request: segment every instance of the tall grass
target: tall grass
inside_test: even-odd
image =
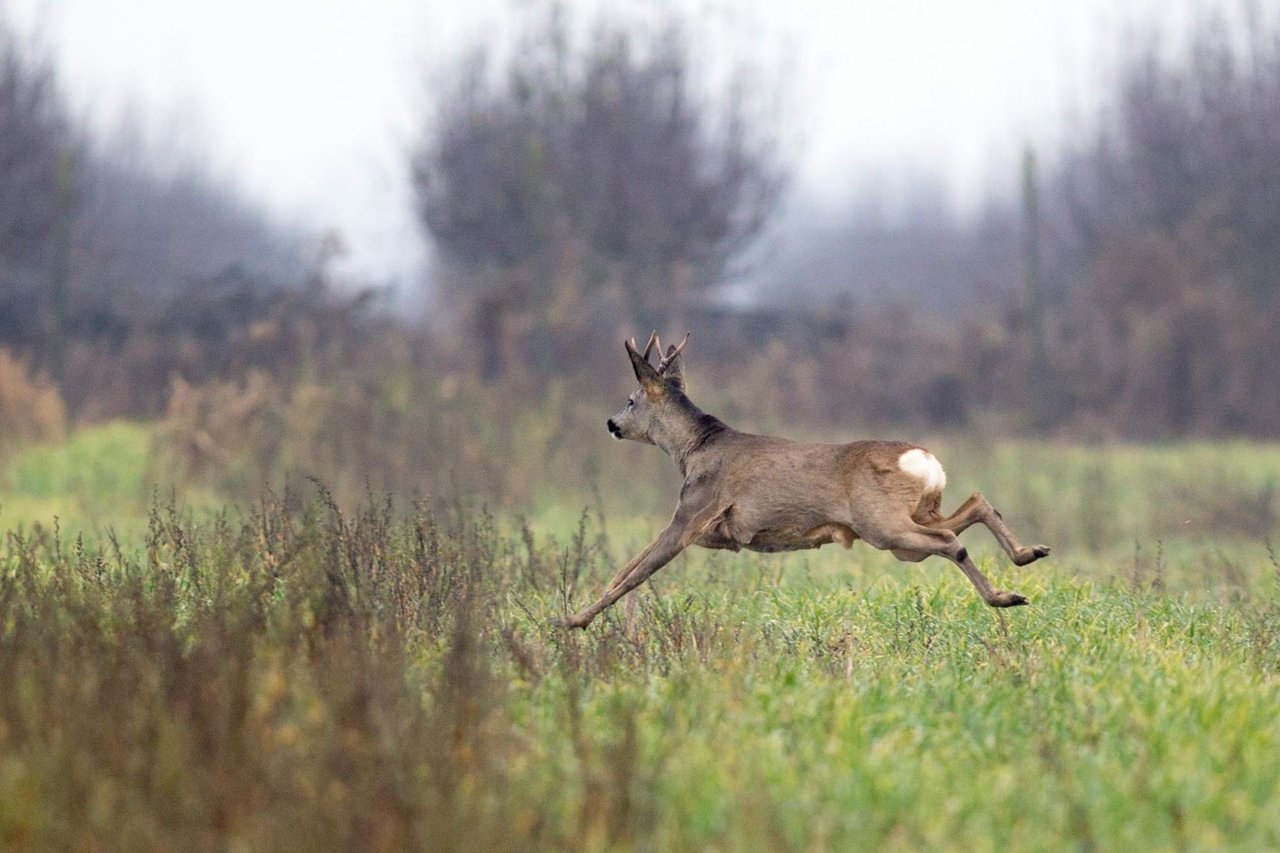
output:
[[[562,539],[510,528],[471,506],[424,504],[400,514],[378,499],[347,515],[323,490],[316,500],[267,495],[241,511],[202,521],[171,506],[153,507],[140,543],[65,541],[46,528],[6,535],[0,557],[0,841],[14,849],[322,849],[887,847],[1272,847],[1279,843],[1280,607],[1265,588],[1199,604],[1149,585],[1076,582],[1042,567],[987,567],[1035,605],[1002,618],[984,607],[954,571],[901,567],[884,574],[857,571],[825,572],[805,559],[691,554],[669,569],[585,634],[557,631],[552,619],[598,593],[619,549],[586,517]]]
[[[170,471],[181,483],[200,483],[239,501],[251,498],[265,483],[316,475],[346,504],[357,500],[370,487],[402,495],[428,494],[473,497],[512,511],[541,515],[589,504],[615,517],[667,515],[679,486],[674,466],[653,448],[613,441],[603,426],[613,409],[607,401],[579,394],[564,380],[525,386],[472,385],[464,379],[388,369],[372,379],[354,374],[286,389],[257,373],[244,383],[176,384],[167,418],[157,426],[157,448],[173,461]],[[1211,546],[1258,541],[1280,528],[1280,445],[1257,442],[1179,442],[1162,445],[1088,444],[1009,439],[978,429],[930,437],[910,430],[806,429],[803,417],[787,419],[745,406],[741,391],[709,389],[696,395],[737,427],[811,440],[842,441],[871,437],[904,439],[928,444],[942,459],[951,481],[949,499],[959,502],[972,490],[982,490],[1025,535],[1084,554],[1129,559],[1136,540],[1151,548],[1163,541],[1174,561],[1198,559],[1181,547],[1191,541]]]

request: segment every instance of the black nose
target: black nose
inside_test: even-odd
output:
[[[611,417],[606,424],[610,433],[616,437],[621,437],[621,430]]]

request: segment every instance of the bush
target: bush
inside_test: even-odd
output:
[[[26,362],[15,357],[5,349],[0,348],[0,459],[21,445],[29,443],[60,440],[66,432],[66,410],[57,388],[44,377],[32,375]]]

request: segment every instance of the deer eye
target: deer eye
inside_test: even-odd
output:
[[[626,404],[624,408],[630,408],[635,405],[634,404],[634,400],[630,398],[628,398],[626,402]]]

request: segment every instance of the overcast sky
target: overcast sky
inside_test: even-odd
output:
[[[7,0],[18,25],[35,30],[55,54],[74,104],[107,129],[125,120],[188,155],[199,157],[280,218],[312,232],[336,228],[350,245],[349,270],[382,281],[410,282],[419,272],[424,254],[412,220],[404,152],[421,128],[427,74],[476,38],[500,39],[534,0],[202,0]],[[1204,3],[1149,0],[911,0],[850,2],[717,0],[611,2],[586,0],[567,4],[595,14],[651,14],[669,7],[697,15],[706,47],[725,56],[745,56],[787,71],[797,193],[835,206],[864,174],[905,165],[939,174],[960,204],[972,199],[1000,175],[1013,174],[1023,144],[1049,145],[1066,120],[1088,114],[1126,24],[1158,14],[1174,29]]]

